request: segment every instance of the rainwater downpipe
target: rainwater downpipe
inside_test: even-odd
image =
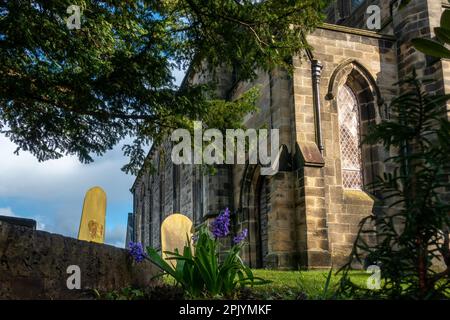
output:
[[[312,81],[313,89],[313,102],[315,121],[315,127],[316,141],[319,151],[323,154],[324,147],[323,142],[321,123],[321,111],[320,88],[320,83],[323,66],[318,60],[311,60]]]

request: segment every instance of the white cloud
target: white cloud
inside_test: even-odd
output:
[[[75,238],[77,230],[79,221],[76,220],[80,218],[73,214],[64,214],[58,211],[55,216],[55,222],[60,232]],[[123,248],[125,244],[126,230],[126,226],[120,224],[110,228],[107,227],[105,238],[105,243],[109,244],[114,246]],[[21,216],[15,213],[9,206],[4,208],[0,208],[0,216],[17,217]],[[37,230],[46,230],[46,225],[42,223],[43,217],[38,216],[30,218],[37,221]]]
[[[85,192],[93,186],[98,185],[105,189],[108,198],[117,201],[130,200],[130,195],[125,186],[131,187],[134,178],[120,171],[121,166],[128,160],[121,154],[120,146],[116,148],[90,164],[81,164],[76,157],[66,157],[56,160],[51,160],[39,163],[34,156],[27,152],[21,152],[19,156],[13,154],[16,146],[4,136],[0,136],[0,182],[0,197],[20,197],[24,195],[31,199],[50,200],[58,202],[65,201],[77,197],[82,201]]]
[[[106,237],[105,241],[106,243],[114,246],[123,248],[125,246],[126,230],[126,226],[122,225],[117,225],[113,228],[109,229],[107,227],[106,233]]]
[[[21,217],[21,216],[14,213],[10,207],[5,207],[7,208],[0,208],[0,216],[17,217]],[[42,220],[39,216],[35,216],[33,217],[27,217],[27,218],[35,220],[37,223],[37,224],[36,228],[39,230],[45,230],[46,225],[40,221]]]
[[[37,227],[36,225],[37,230],[41,230],[45,231],[46,229],[46,225],[40,221],[42,220],[38,218],[36,219],[35,219],[37,223]]]
[[[107,195],[107,222],[110,226],[121,225],[126,222],[128,210],[132,203],[132,196],[129,190],[134,180],[133,176],[124,173],[119,169],[128,161],[122,154],[121,145],[108,152],[102,157],[96,158],[92,164],[81,164],[76,157],[66,157],[39,163],[35,157],[28,152],[21,152],[18,156],[13,153],[17,147],[5,137],[0,134],[0,199],[3,212],[12,215],[17,203],[26,204],[26,209],[21,210],[21,216],[37,220],[38,228],[72,237],[76,237],[78,230],[83,202],[86,191],[95,185],[103,188]],[[119,243],[118,232],[116,229],[114,240],[113,246]],[[127,227],[121,226],[123,234]],[[124,241],[119,246],[123,246]]]
[[[10,207],[6,207],[8,208],[0,208],[0,216],[3,216],[16,217],[16,216],[13,212]]]

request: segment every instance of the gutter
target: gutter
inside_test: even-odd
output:
[[[316,143],[319,150],[321,154],[323,154],[324,148],[323,141],[323,137],[321,123],[321,110],[320,87],[320,83],[323,66],[319,60],[315,59],[310,49],[306,49],[307,56],[311,63],[311,69],[313,92],[313,104],[315,121],[315,125]]]

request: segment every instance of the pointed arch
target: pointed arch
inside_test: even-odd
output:
[[[378,86],[373,76],[361,63],[354,59],[347,59],[338,66],[333,72],[330,78],[326,99],[332,103],[332,107],[338,114],[339,108],[338,94],[345,86],[355,97],[358,110],[356,116],[359,120],[359,142],[363,141],[371,125],[379,122],[386,117],[384,108],[382,108],[385,104]],[[378,158],[381,153],[380,146],[376,145],[361,144],[360,146],[362,177],[362,186],[366,185],[374,181],[375,177],[382,172],[382,161]],[[341,178],[344,174],[345,168],[341,167]],[[342,152],[342,142],[341,144],[341,154]]]
[[[243,258],[249,266],[254,268],[259,266],[260,259],[257,255],[258,251],[258,241],[259,243],[258,227],[256,219],[256,205],[255,207],[256,199],[256,182],[259,175],[260,169],[259,165],[254,165],[246,163],[241,182],[241,187],[239,199],[239,221],[242,226],[241,229],[247,228],[249,232],[248,239],[249,245],[245,247],[243,254]]]
[[[239,218],[242,229],[247,228],[249,232],[248,239],[249,245],[245,247],[245,251],[243,257],[252,268],[259,268],[266,267],[268,252],[268,237],[269,193],[270,177],[261,175],[261,165],[255,165],[247,164],[245,168],[241,184],[241,190],[239,204]]]
[[[362,153],[360,128],[361,124],[360,112],[357,100],[351,88],[346,85],[344,85],[339,88],[337,100],[337,110],[339,126],[339,139],[341,162],[342,183],[344,188],[349,189],[363,189]]]
[[[330,78],[327,94],[325,98],[328,100],[333,100],[337,95],[338,90],[345,82],[347,78],[351,75],[358,75],[354,78],[360,78],[359,80],[362,82],[366,82],[371,92],[372,96],[376,98],[376,102],[378,106],[382,106],[384,103],[381,93],[377,84],[374,78],[370,72],[358,61],[354,59],[348,59],[343,62],[335,69]]]

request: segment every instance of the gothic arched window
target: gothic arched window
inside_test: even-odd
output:
[[[340,140],[342,179],[344,188],[355,189],[362,189],[363,184],[362,173],[361,149],[360,144],[360,119],[358,102],[354,94],[349,87],[344,85],[339,90],[337,99],[338,105],[339,132]]]

